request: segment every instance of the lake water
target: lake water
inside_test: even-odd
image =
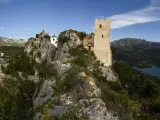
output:
[[[154,66],[150,68],[138,69],[140,68],[134,68],[136,69],[150,75],[155,76],[160,78],[160,67],[158,67]]]

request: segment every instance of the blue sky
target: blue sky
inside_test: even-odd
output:
[[[159,35],[160,27],[160,4],[159,0],[0,0],[0,36],[20,39],[21,38],[28,38],[34,36],[38,33],[43,29],[52,34],[56,33],[57,34],[62,31],[70,28],[75,29],[81,31],[85,31],[89,33],[94,31],[93,26],[94,28],[94,19],[102,17],[105,18],[109,17],[111,20],[112,31],[111,34],[111,40],[117,40],[121,38],[129,37],[134,38],[141,38],[152,41],[160,41],[160,33]]]

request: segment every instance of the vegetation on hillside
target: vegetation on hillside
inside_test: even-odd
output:
[[[132,107],[137,106],[135,116],[136,119],[141,120],[156,120],[160,119],[160,97],[160,79],[155,77],[150,76],[135,70],[126,63],[120,62],[115,62],[113,65],[113,67],[114,71],[118,74],[122,87],[126,92],[127,90],[129,100],[128,102],[128,106],[134,108]],[[118,91],[116,90],[118,92],[119,92],[119,88]]]
[[[138,67],[139,68],[143,68],[150,67],[155,65],[156,66],[160,66],[160,43],[145,41],[147,40],[136,39],[130,38],[126,38],[118,41],[115,41],[111,43],[113,54],[113,59],[121,61],[126,61],[129,65]]]
[[[23,80],[19,77],[17,73],[14,73],[14,77],[18,78],[16,79],[6,79],[3,81],[3,85],[0,86],[0,119],[3,120],[32,120],[34,115],[33,108],[33,104],[32,100],[34,93],[36,84],[33,81],[27,80],[27,78],[24,80]]]
[[[16,56],[12,57],[9,61],[9,63],[5,69],[2,65],[2,69],[5,74],[11,74],[17,71],[18,72],[23,72],[28,74],[29,75],[34,75],[34,67],[36,63],[35,64],[35,60],[31,60],[27,57],[25,53],[21,54],[20,56]]]
[[[113,110],[118,112],[117,113],[121,119],[130,119],[130,114],[133,114],[134,119],[156,120],[160,118],[159,104],[160,102],[159,98],[160,94],[160,79],[155,77],[150,76],[135,70],[130,66],[126,63],[116,61],[113,65],[113,70],[118,74],[119,80],[120,81],[114,82],[107,82],[105,77],[103,77],[102,71],[101,67],[103,67],[103,63],[102,65],[99,61],[96,61],[96,58],[93,52],[88,52],[80,46],[76,48],[71,50],[72,55],[76,56],[75,57],[75,58],[72,62],[77,65],[81,67],[86,68],[87,73],[94,77],[96,81],[98,86],[101,88],[102,92],[102,97],[104,101],[106,104],[107,109]],[[89,67],[93,66],[93,72],[90,72]]]
[[[4,53],[4,55],[8,57],[9,56],[14,56],[21,55],[23,53],[24,49],[24,47],[8,46],[0,46],[0,52]]]

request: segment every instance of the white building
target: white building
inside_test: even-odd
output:
[[[51,44],[55,45],[57,48],[57,45],[58,37],[54,35],[50,37]]]
[[[3,57],[4,57],[4,53],[0,53],[0,56]]]

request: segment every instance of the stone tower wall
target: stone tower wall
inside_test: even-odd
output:
[[[96,19],[95,22],[95,29],[94,44],[94,52],[98,59],[99,60],[103,62],[106,66],[108,66],[112,65],[112,55],[110,45],[110,21],[109,19],[103,20],[105,19],[99,19],[101,20]]]

